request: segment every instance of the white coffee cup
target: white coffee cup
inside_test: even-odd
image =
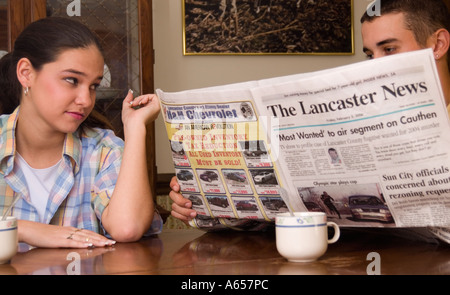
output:
[[[4,264],[9,262],[12,257],[17,253],[18,248],[18,244],[17,221],[16,217],[9,217],[5,220],[1,220],[0,216],[0,264]]]
[[[333,222],[327,222],[326,214],[322,212],[294,212],[293,215],[289,213],[278,214],[275,219],[276,231],[276,246],[279,253],[288,260],[294,262],[308,262],[315,261],[325,253],[329,244],[335,243],[339,239],[340,233],[338,225]],[[334,236],[328,240],[328,226],[334,227]]]

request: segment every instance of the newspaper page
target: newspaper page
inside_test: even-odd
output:
[[[190,198],[199,214],[196,225],[202,227],[206,224],[237,227],[249,220],[270,222],[278,212],[295,211],[321,211],[341,226],[356,227],[431,227],[445,235],[450,224],[450,160],[448,147],[450,143],[450,127],[445,102],[431,50],[423,50],[364,62],[319,72],[175,93],[156,92],[160,98],[169,138],[173,151],[175,168],[184,196]],[[218,176],[207,178],[210,171]],[[199,218],[205,223],[199,225]]]
[[[450,133],[447,111],[433,57],[429,50],[424,50],[365,62],[331,70],[318,76],[269,86],[253,88],[252,93],[262,115],[278,118],[278,124],[269,126],[273,145],[279,146],[280,154],[277,160],[286,177],[286,185],[290,187],[288,201],[300,210],[303,203],[308,210],[316,208],[324,211],[340,225],[357,226],[396,226],[400,227],[445,226],[450,225],[450,184],[450,159],[449,155]]]
[[[190,199],[198,216],[190,225],[208,230],[228,228],[251,230],[261,230],[272,224],[276,214],[289,210],[280,193],[281,185],[274,162],[270,155],[270,148],[265,130],[261,128],[258,115],[249,89],[258,85],[250,82],[221,88],[205,89],[174,93],[165,93],[160,90],[156,91],[160,98],[175,167],[175,172],[184,197]]]

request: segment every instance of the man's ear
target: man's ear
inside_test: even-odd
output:
[[[438,60],[445,57],[449,50],[450,44],[450,32],[445,29],[439,29],[439,30],[435,32],[434,44],[432,46],[435,59]]]
[[[17,76],[17,77],[23,88],[31,87],[33,76],[34,78],[34,68],[32,64],[28,58],[21,58],[17,64],[16,72]]]

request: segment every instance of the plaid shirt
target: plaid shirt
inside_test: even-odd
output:
[[[124,145],[122,139],[118,138],[112,131],[95,128],[87,130],[81,137],[78,132],[66,135],[62,157],[58,170],[56,181],[51,191],[43,219],[43,223],[81,228],[105,234],[100,222],[102,213],[109,201],[114,189],[119,173]],[[31,202],[24,174],[13,164],[16,151],[15,138],[15,131],[19,108],[12,114],[0,116],[0,212],[2,216],[16,197],[19,198],[10,214],[15,216],[19,219],[39,222],[38,212]],[[162,227],[162,223],[159,214],[155,214],[155,218],[149,233],[159,233]]]

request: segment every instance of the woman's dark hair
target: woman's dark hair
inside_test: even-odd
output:
[[[46,64],[56,61],[60,54],[65,50],[72,49],[86,48],[93,45],[103,52],[102,47],[99,41],[89,28],[77,21],[68,18],[56,17],[47,17],[34,22],[27,26],[18,37],[15,42],[13,51],[4,56],[0,61],[0,110],[2,114],[9,114],[13,112],[20,103],[22,91],[22,87],[17,78],[16,71],[18,61],[23,58],[29,59],[35,70],[39,71]],[[94,127],[110,127],[105,125],[106,120],[104,118],[96,119],[99,113],[93,111],[84,124]]]

